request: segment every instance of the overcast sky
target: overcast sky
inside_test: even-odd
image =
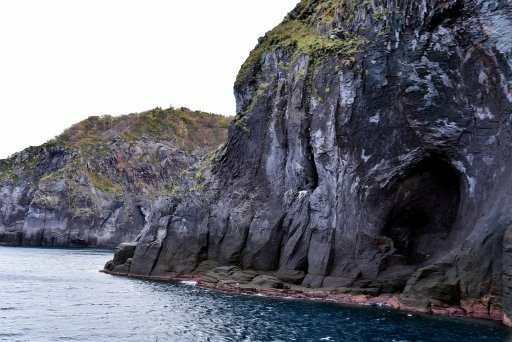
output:
[[[232,88],[238,70],[259,37],[281,21],[299,0],[137,0],[1,0],[0,5],[0,159],[31,145],[38,145],[59,134],[67,127],[91,115],[116,115],[142,111],[156,107],[182,106],[221,114],[234,115],[235,104]]]

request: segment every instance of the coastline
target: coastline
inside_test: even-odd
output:
[[[492,304],[488,298],[462,300],[460,306],[448,305],[441,303],[432,304],[424,308],[407,305],[401,301],[398,295],[388,294],[377,295],[341,293],[333,289],[312,289],[294,285],[284,289],[267,288],[248,284],[236,284],[236,286],[218,286],[201,280],[202,276],[198,274],[163,277],[128,275],[124,273],[103,270],[99,272],[115,276],[145,280],[175,283],[190,283],[199,288],[212,290],[224,293],[261,296],[273,298],[322,301],[346,305],[379,307],[412,313],[429,314],[439,316],[455,317],[476,319],[499,322],[508,327],[512,327],[512,318],[507,316],[501,307]]]

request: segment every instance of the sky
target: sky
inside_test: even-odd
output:
[[[92,115],[117,115],[144,111],[158,106],[163,108],[184,106],[193,109],[227,115],[235,115],[233,84],[240,67],[261,36],[280,22],[294,7],[298,0],[98,0],[1,0],[0,5],[0,158],[4,158],[29,146],[39,145],[61,133],[66,128]]]

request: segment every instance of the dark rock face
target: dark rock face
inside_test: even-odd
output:
[[[218,115],[191,111],[185,108],[163,110],[158,108],[148,112],[118,117],[92,117],[75,125],[53,140],[41,146],[29,148],[5,160],[0,161],[0,244],[16,245],[81,247],[92,246],[112,247],[124,241],[132,241],[139,235],[147,221],[147,213],[161,197],[179,197],[183,191],[193,189],[202,168],[208,161],[209,155],[224,142],[229,119]]]
[[[512,199],[512,127],[512,4],[508,1],[463,0],[321,1],[302,1],[279,26],[262,38],[241,71],[235,87],[238,114],[230,128],[226,145],[219,153],[199,195],[190,195],[177,204],[154,211],[135,251],[129,274],[158,277],[170,272],[191,273],[204,259],[261,271],[304,272],[303,286],[371,289],[377,293],[396,293],[406,305],[426,308],[436,305],[459,305],[477,299],[488,312],[492,303],[512,315]]]

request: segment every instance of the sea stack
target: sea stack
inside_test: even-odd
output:
[[[512,315],[512,8],[510,1],[456,0],[309,0],[300,2],[282,23],[262,37],[242,68],[234,86],[238,113],[230,126],[226,144],[213,158],[196,191],[164,205],[152,207],[133,253],[108,267],[132,276],[160,278],[195,273],[217,266],[235,266],[258,273],[282,276],[307,288],[343,289],[347,291],[395,295],[403,308],[436,313],[455,313],[507,321]]]

